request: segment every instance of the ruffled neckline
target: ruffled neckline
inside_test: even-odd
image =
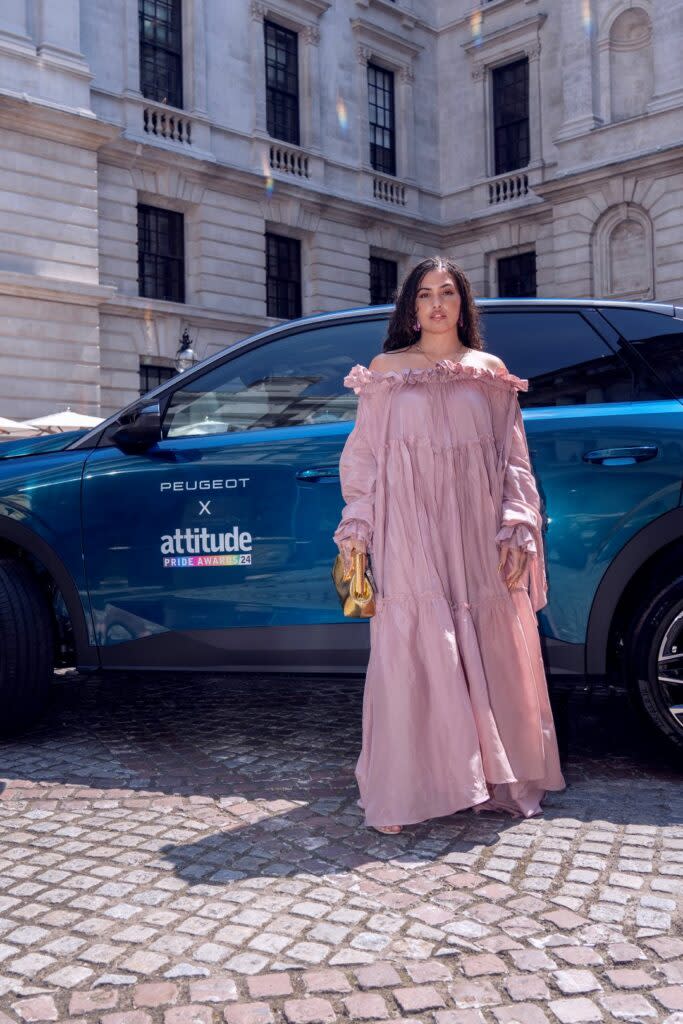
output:
[[[491,369],[445,359],[438,361],[433,367],[417,368],[404,368],[400,370],[379,371],[370,369],[361,364],[355,364],[344,380],[344,385],[354,390],[356,394],[399,388],[415,384],[442,384],[458,380],[472,380],[484,382],[498,388],[509,390],[528,391],[529,381],[508,372],[497,372]]]

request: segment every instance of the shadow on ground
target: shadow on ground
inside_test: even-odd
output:
[[[67,672],[56,678],[48,714],[38,727],[0,747],[0,785],[75,787],[59,796],[85,796],[84,790],[125,791],[131,796],[153,793],[212,799],[225,807],[258,800],[275,804],[263,816],[267,824],[246,820],[235,830],[202,838],[200,851],[182,845],[165,853],[176,858],[179,874],[210,878],[214,864],[229,864],[236,871],[258,872],[260,864],[241,863],[255,841],[249,831],[256,828],[261,845],[268,827],[267,860],[287,871],[291,865],[292,829],[302,828],[309,833],[311,857],[305,870],[330,871],[332,863],[348,868],[356,856],[348,832],[362,823],[353,771],[360,742],[363,679],[304,679],[285,676],[223,677],[191,676],[82,676]],[[603,817],[616,823],[637,822],[663,824],[671,813],[668,804],[657,799],[657,787],[680,781],[683,775],[675,757],[642,723],[624,699],[592,700],[579,697],[556,709],[558,728],[563,737],[565,775],[569,785],[564,793],[547,795],[545,815]],[[462,837],[462,821],[467,818],[466,842],[495,841],[506,821],[499,816],[464,813],[440,820],[452,840]],[[414,827],[393,842],[413,846],[428,834],[435,824]],[[358,855],[366,860],[374,835],[360,828]],[[316,856],[315,822],[324,823],[324,855]],[[636,813],[628,791],[636,784],[640,794]],[[344,838],[343,849],[335,847],[335,831]],[[648,786],[653,788],[652,800],[641,799]],[[278,800],[290,804],[278,811]]]

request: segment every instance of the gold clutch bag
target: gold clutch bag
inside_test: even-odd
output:
[[[342,606],[343,614],[348,617],[372,617],[375,613],[375,594],[374,582],[371,571],[367,565],[367,556],[364,552],[354,551],[352,555],[351,569],[345,574],[342,555],[338,554],[335,559],[332,570],[333,581]]]

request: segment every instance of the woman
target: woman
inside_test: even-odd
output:
[[[539,814],[544,791],[565,789],[543,665],[535,613],[547,603],[539,497],[531,469],[517,391],[528,389],[528,382],[510,374],[499,358],[484,352],[476,307],[466,274],[451,260],[433,256],[414,268],[400,289],[382,354],[352,368],[344,383],[359,395],[356,422],[341,455],[340,470],[345,507],[334,537],[348,567],[353,549],[370,552],[377,590],[376,613],[370,620],[371,649],[364,691],[362,748],[355,771],[367,825],[387,833],[400,832],[402,826],[466,809],[504,811],[524,818]]]

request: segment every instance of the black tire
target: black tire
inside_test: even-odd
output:
[[[683,574],[670,581],[659,580],[641,599],[626,634],[625,669],[632,694],[637,705],[665,738],[679,750],[683,752]]]
[[[17,732],[33,724],[45,710],[49,683],[53,675],[54,657],[52,620],[46,598],[28,568],[20,560],[3,558],[0,561],[0,733],[5,735]]]

